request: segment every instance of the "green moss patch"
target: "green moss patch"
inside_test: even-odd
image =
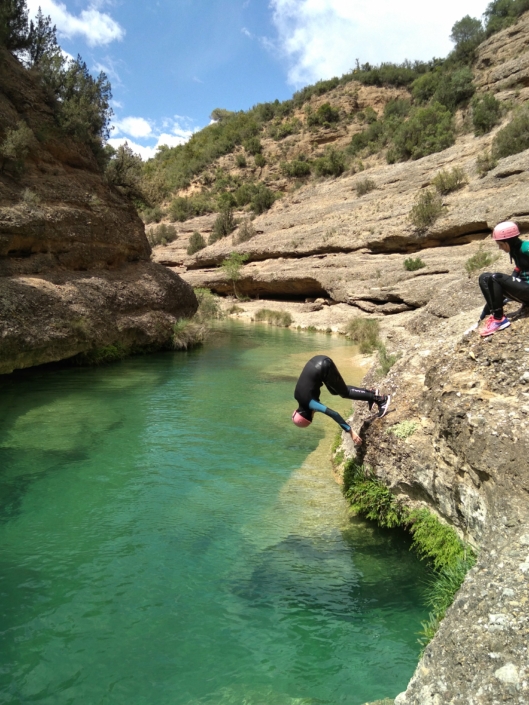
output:
[[[433,514],[426,509],[412,510],[393,494],[371,471],[352,460],[348,460],[345,465],[343,490],[345,496],[350,502],[354,513],[376,523],[383,528],[403,528],[412,535],[412,549],[416,551],[420,558],[428,561],[432,569],[432,577],[427,587],[426,601],[431,610],[428,621],[423,623],[419,641],[424,647],[431,640],[468,571],[475,563],[476,557],[473,549],[462,541],[452,527],[444,524]]]

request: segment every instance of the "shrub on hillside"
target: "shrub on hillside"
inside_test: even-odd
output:
[[[392,118],[395,117],[402,118],[406,117],[409,113],[411,108],[411,104],[410,100],[406,99],[397,99],[393,100],[390,100],[386,105],[384,109],[384,119]]]
[[[23,166],[25,161],[35,144],[35,138],[33,132],[24,121],[19,121],[16,128],[7,128],[4,139],[0,146],[0,158],[2,162],[1,167],[4,170],[6,163],[11,163],[16,170],[20,170]]]
[[[158,245],[165,245],[177,239],[178,235],[176,229],[173,225],[160,224],[158,227],[152,228],[146,232],[148,241],[152,248]]]
[[[154,222],[159,223],[162,218],[164,214],[162,210],[159,206],[156,206],[152,208],[147,208],[140,212],[140,214],[144,223],[149,224]]]
[[[412,62],[406,60],[401,64],[397,64],[389,62],[382,63],[378,66],[373,66],[368,63],[361,65],[357,62],[356,68],[350,73],[342,77],[342,81],[347,78],[358,81],[366,85],[387,86],[408,86],[419,76],[428,70],[431,66],[431,62],[422,62],[418,61]]]
[[[472,118],[474,129],[474,134],[477,136],[488,133],[500,121],[502,111],[500,103],[490,92],[474,97],[472,101]]]
[[[393,146],[388,152],[387,158],[389,163],[410,159],[417,159],[430,154],[444,150],[453,144],[455,140],[451,114],[449,110],[439,103],[435,102],[423,108],[417,108],[412,111],[408,120],[400,125],[393,138]]]
[[[432,189],[425,189],[419,193],[418,197],[410,212],[409,218],[412,224],[420,231],[424,231],[434,223],[446,210],[443,204],[440,196],[438,192]]]
[[[378,152],[385,143],[385,131],[383,121],[374,121],[365,130],[352,136],[348,150],[353,156],[365,150],[370,154]]]
[[[296,134],[301,130],[301,124],[298,118],[294,118],[292,119],[272,126],[269,130],[269,135],[274,139],[278,141],[282,140],[291,135]]]
[[[456,50],[462,48],[467,47],[471,44],[476,46],[483,40],[485,35],[481,21],[479,19],[470,17],[468,14],[454,24],[451,31],[450,39],[456,46]]]
[[[327,150],[324,156],[313,161],[313,165],[314,171],[317,176],[329,176],[338,177],[345,171],[346,165],[345,154],[338,150],[332,148]]]
[[[11,51],[18,51],[27,49],[29,45],[28,26],[28,15],[27,6],[25,0],[3,0],[0,6],[0,43]]]
[[[378,351],[379,365],[377,372],[379,376],[386,376],[391,368],[397,361],[400,357],[400,353],[389,353],[386,348],[384,344],[380,342],[377,347]]]
[[[497,159],[493,156],[491,152],[487,150],[477,156],[476,161],[476,167],[480,177],[484,177],[488,172],[497,166]]]
[[[308,126],[322,126],[327,127],[334,123],[339,122],[340,118],[340,113],[338,109],[333,107],[328,102],[323,104],[314,112],[310,110],[307,111],[307,117],[306,121]]]
[[[379,118],[376,112],[371,106],[367,106],[364,110],[358,113],[356,116],[368,125],[375,122]]]
[[[425,267],[426,265],[423,260],[419,257],[415,258],[409,258],[405,259],[403,264],[404,268],[408,271],[416,271],[420,269]]]
[[[414,100],[419,103],[427,103],[432,99],[436,91],[441,80],[441,72],[440,68],[437,68],[421,75],[412,83],[411,89]]]
[[[110,104],[112,96],[110,84],[106,75],[102,71],[96,79],[92,77],[85,62],[78,56],[76,60],[70,61],[60,75],[60,88],[56,91],[57,105],[57,120],[62,131],[75,137],[89,145],[97,156],[102,150],[102,141],[108,139],[110,132],[110,122],[113,113]]]
[[[440,194],[445,195],[454,191],[458,190],[468,183],[468,178],[466,172],[460,167],[456,166],[450,170],[441,170],[432,180],[432,184]]]
[[[312,96],[321,96],[340,85],[340,80],[337,76],[327,80],[321,80],[312,85],[305,87],[293,94],[292,102],[293,106],[297,108],[301,106],[310,100]]]
[[[257,187],[255,183],[249,182],[244,182],[241,186],[237,188],[233,195],[234,195],[236,202],[239,207],[243,207],[249,204],[256,191]]]
[[[355,187],[357,195],[360,197],[370,192],[376,188],[376,183],[371,179],[367,177],[361,179],[357,182]]]
[[[236,234],[233,236],[232,241],[234,245],[239,244],[246,242],[255,237],[256,233],[255,229],[250,219],[245,219],[241,224]]]
[[[465,66],[452,71],[446,71],[442,73],[435,92],[433,96],[433,100],[438,102],[453,112],[459,106],[465,104],[473,95],[475,91],[475,87],[473,83],[473,75],[472,71],[469,67]]]
[[[289,162],[281,162],[280,167],[283,174],[288,177],[293,178],[300,178],[305,177],[310,175],[311,171],[310,164],[306,161],[298,160],[293,160]]]
[[[271,207],[275,201],[276,197],[273,191],[262,184],[257,185],[251,200],[251,209],[258,215],[260,215]]]
[[[516,154],[529,148],[529,106],[525,105],[516,111],[511,121],[495,135],[492,147],[492,155],[497,159]]]
[[[247,164],[246,156],[242,153],[238,153],[236,156],[236,163],[237,167],[242,168],[246,168]]]
[[[229,256],[221,262],[221,269],[228,280],[232,282],[234,294],[238,299],[238,295],[236,285],[240,279],[242,270],[244,263],[248,260],[249,256],[248,254],[235,252],[231,252]]]
[[[227,208],[219,213],[214,223],[213,229],[208,239],[208,246],[227,236],[237,227],[234,218],[232,208]]]
[[[217,198],[217,210],[224,211],[235,208],[237,204],[234,194],[228,191],[224,191],[219,194]]]
[[[187,255],[191,256],[202,249],[206,248],[206,243],[204,237],[198,231],[194,231],[190,237],[187,249]]]
[[[247,140],[244,144],[245,149],[250,155],[254,156],[262,152],[262,146],[261,142],[258,137],[254,136]]]
[[[493,0],[487,7],[484,14],[485,18],[485,28],[487,37],[513,24],[520,15],[529,10],[529,0]]]
[[[255,155],[254,160],[256,166],[260,168],[264,167],[266,164],[266,160],[263,154],[259,153]]]
[[[213,204],[208,196],[204,194],[197,194],[190,197],[176,197],[171,203],[168,210],[169,216],[172,221],[176,221],[183,222],[190,218],[206,214],[212,212],[214,208]]]

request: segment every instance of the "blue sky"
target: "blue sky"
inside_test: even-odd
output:
[[[289,98],[296,89],[320,79],[340,75],[353,67],[356,58],[373,63],[445,56],[452,47],[448,37],[453,23],[466,14],[479,18],[486,7],[484,0],[447,0],[430,8],[420,0],[293,0],[27,0],[31,16],[41,7],[57,26],[61,47],[71,55],[80,54],[94,73],[104,69],[112,82],[115,117],[111,142],[116,145],[125,140],[144,158],[152,157],[158,144],[176,145],[188,139],[192,132],[208,124],[211,111],[216,107],[238,110],[246,109],[259,102]]]

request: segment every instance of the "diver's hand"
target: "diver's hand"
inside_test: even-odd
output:
[[[359,435],[355,433],[355,432],[351,427],[350,434],[353,441],[356,445],[360,445],[362,444],[362,440],[360,436]]]

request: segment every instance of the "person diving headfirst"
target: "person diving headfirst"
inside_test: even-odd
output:
[[[389,395],[380,396],[377,389],[376,391],[351,386],[346,384],[332,359],[324,355],[317,355],[309,360],[302,371],[295,388],[294,396],[299,405],[292,415],[293,423],[300,427],[306,427],[311,424],[315,412],[320,412],[329,416],[345,430],[356,444],[362,444],[361,439],[337,412],[327,407],[320,402],[321,388],[324,384],[330,393],[348,399],[368,402],[369,410],[376,404],[378,408],[378,417],[382,417],[387,413],[391,399]]]

